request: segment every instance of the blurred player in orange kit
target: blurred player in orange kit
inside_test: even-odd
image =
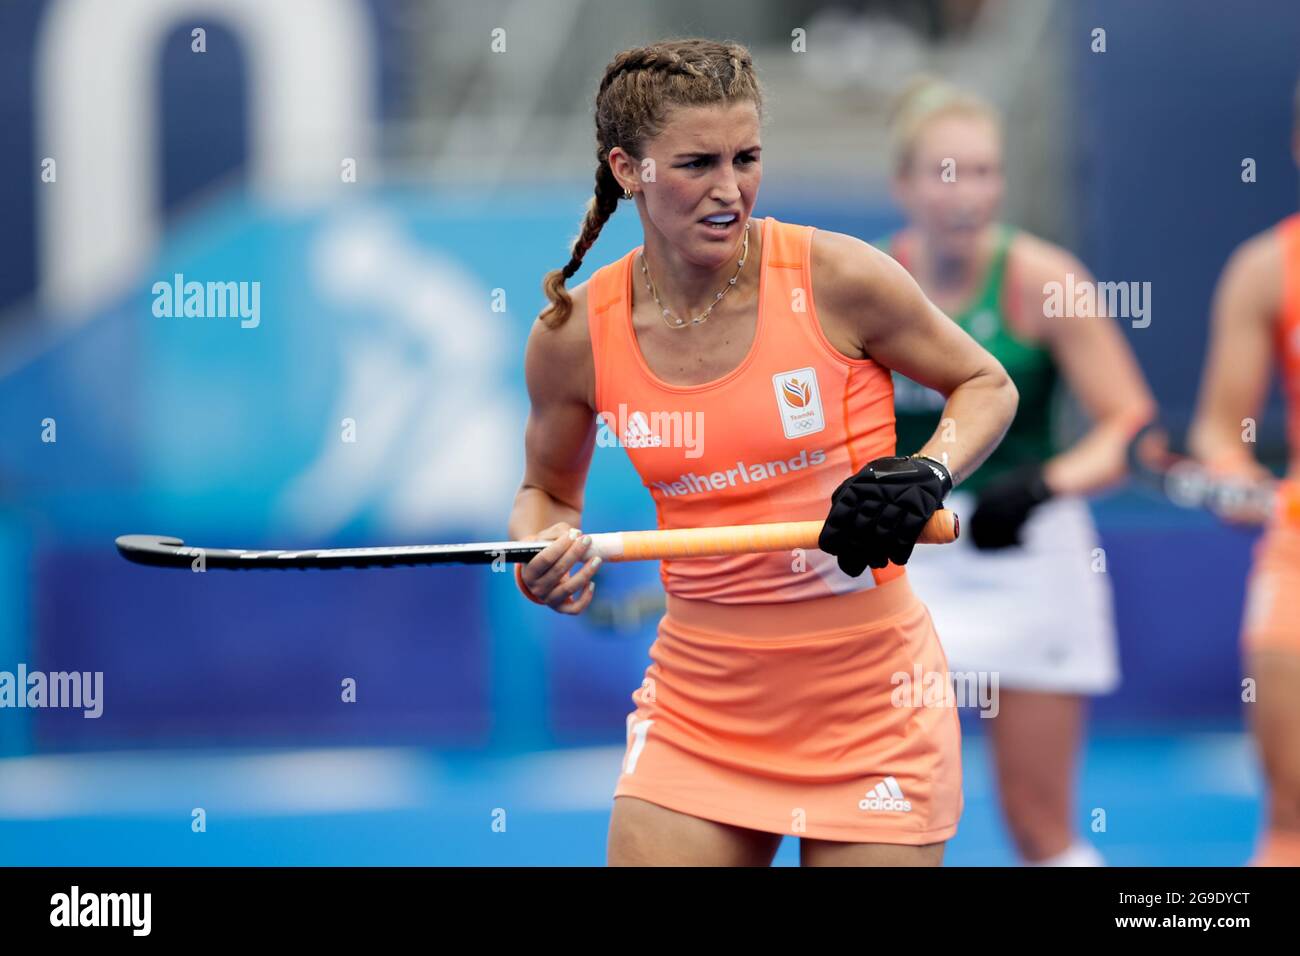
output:
[[[1196,416],[1188,437],[1192,452],[1213,471],[1249,482],[1274,480],[1272,474],[1258,462],[1243,439],[1247,421],[1255,419],[1266,397],[1273,367],[1278,368],[1287,402],[1288,483],[1300,479],[1300,214],[1294,214],[1236,248],[1220,279],[1214,298],[1212,338]],[[1256,681],[1256,700],[1247,706],[1251,725],[1262,759],[1269,790],[1268,824],[1252,862],[1257,865],[1300,866],[1300,520],[1278,507],[1256,547],[1241,632],[1246,675]],[[1293,156],[1300,166],[1300,90],[1297,86],[1292,136]]]

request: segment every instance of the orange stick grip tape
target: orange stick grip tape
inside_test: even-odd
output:
[[[613,560],[651,560],[791,550],[796,548],[816,549],[824,522],[820,520],[683,529],[622,532],[623,554]],[[958,538],[959,522],[955,513],[945,509],[934,512],[916,543],[937,544],[950,543]]]

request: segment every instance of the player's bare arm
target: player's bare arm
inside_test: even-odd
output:
[[[921,449],[899,449],[900,454],[917,453],[945,462],[956,486],[994,450],[1014,418],[1019,393],[1000,363],[929,301],[911,275],[891,257],[860,240],[838,233],[818,231],[813,238],[813,271],[817,310],[830,341],[851,358],[869,357],[944,395],[947,400],[939,429]]]

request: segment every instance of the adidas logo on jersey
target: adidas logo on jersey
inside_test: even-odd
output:
[[[663,445],[662,437],[652,430],[645,414],[640,411],[634,411],[628,419],[626,429],[623,436],[623,442],[626,447],[659,447]]]
[[[911,802],[905,799],[904,795],[896,780],[893,776],[888,776],[865,796],[858,804],[859,808],[864,811],[870,810],[896,812],[909,812],[913,809]]]

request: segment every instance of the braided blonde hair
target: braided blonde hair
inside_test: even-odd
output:
[[[693,38],[663,41],[622,51],[607,65],[595,99],[596,158],[595,195],[589,201],[580,232],[571,249],[571,257],[564,267],[547,273],[542,286],[550,304],[538,318],[551,329],[564,324],[572,310],[572,299],[564,283],[579,270],[586,254],[624,195],[609,163],[609,153],[618,145],[639,162],[643,158],[647,142],[662,132],[671,106],[705,106],[749,100],[762,113],[762,94],[749,51],[742,45]]]

